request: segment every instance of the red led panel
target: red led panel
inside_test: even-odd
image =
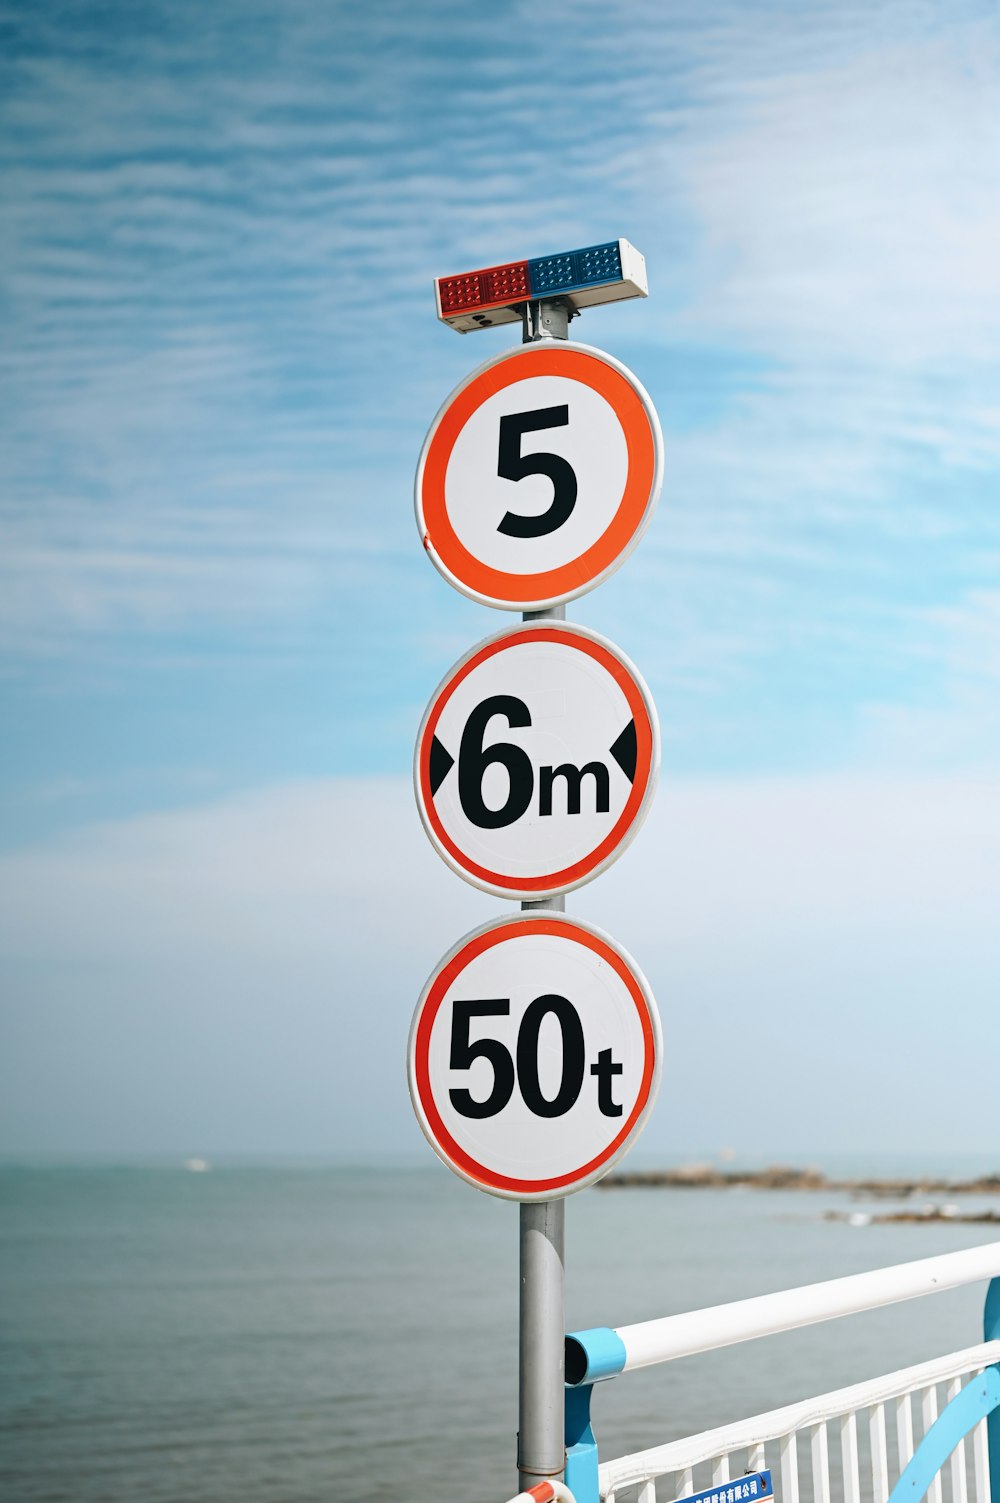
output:
[[[488,306],[526,300],[531,296],[527,260],[485,269],[475,272],[437,280],[442,314],[455,314]]]
[[[528,271],[528,263],[524,261],[489,269],[481,274],[485,303],[520,301],[530,298],[530,289]]]
[[[442,312],[457,312],[480,306],[483,300],[482,296],[480,274],[475,273],[439,279],[438,284]]]

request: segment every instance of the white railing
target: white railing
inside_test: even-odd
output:
[[[958,1392],[962,1383],[1000,1359],[1000,1341],[992,1341],[916,1366],[602,1464],[599,1471],[601,1497],[611,1503],[624,1488],[638,1487],[638,1503],[655,1503],[657,1479],[670,1479],[672,1486],[662,1496],[676,1499],[709,1488],[720,1488],[719,1503],[724,1503],[730,1478],[771,1468],[780,1484],[780,1503],[800,1503],[801,1493],[819,1503],[839,1498],[845,1503],[884,1503],[920,1439],[938,1416],[939,1384],[945,1387],[945,1403]],[[950,1462],[951,1503],[990,1503],[985,1420],[975,1430],[971,1447],[971,1491],[966,1443],[961,1441]],[[839,1443],[839,1466],[831,1467],[830,1432]],[[807,1459],[805,1488],[799,1473],[803,1450]],[[913,1405],[916,1396],[919,1413],[915,1442]],[[938,1496],[930,1495],[930,1503],[942,1503],[938,1481]]]
[[[581,1465],[572,1484],[581,1503],[594,1503],[598,1492],[605,1503],[625,1503],[619,1496],[625,1489],[637,1489],[637,1503],[657,1503],[657,1483],[661,1478],[660,1503],[710,1490],[705,1503],[736,1503],[730,1479],[771,1469],[780,1503],[884,1503],[915,1449],[946,1405],[972,1377],[1000,1360],[1000,1340],[991,1340],[931,1361],[744,1420],[609,1461],[589,1471]],[[1000,1242],[959,1252],[612,1330],[577,1333],[567,1347],[567,1369],[583,1387],[594,1379],[719,1348],[1000,1276]],[[955,1448],[945,1470],[930,1484],[927,1503],[991,1503],[986,1421]]]
[[[1000,1274],[1000,1242],[722,1305],[617,1328],[626,1353],[623,1371],[669,1361],[754,1339],[960,1287]]]

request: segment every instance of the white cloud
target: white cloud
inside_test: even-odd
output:
[[[700,340],[714,335],[809,365],[841,359],[879,369],[945,364],[956,371],[970,358],[994,366],[1000,315],[1000,278],[992,248],[1000,237],[1000,132],[992,105],[1000,81],[1000,39],[994,17],[973,7],[955,7],[946,22],[899,3],[865,15],[846,5],[793,13],[778,6],[727,16],[718,27],[695,28],[686,40],[698,56],[677,102],[658,107],[646,96],[644,130],[626,169],[635,185],[659,181],[668,211],[682,209],[693,233],[681,270],[692,297],[685,307],[671,306],[669,322]]]
[[[411,1008],[433,962],[460,934],[506,906],[472,890],[444,868],[423,837],[402,779],[288,786],[183,811],[107,825],[0,858],[0,943],[5,1019],[3,1136],[7,1146],[315,1150],[416,1147],[418,1142],[405,1099],[403,1055]],[[996,919],[1000,842],[1000,782],[883,779],[666,784],[647,827],[611,873],[569,898],[568,909],[605,926],[637,957],[659,996],[667,1048],[663,1096],[644,1146],[665,1155],[738,1140],[748,1152],[973,1146],[988,1132],[999,935]],[[745,1110],[750,1086],[760,1108]]]
[[[888,142],[860,180],[851,172],[866,156],[861,139],[837,140],[835,119],[826,142],[798,134],[795,118],[742,143],[735,161],[723,151],[715,163],[696,152],[688,165],[713,250],[711,292],[686,313],[683,323],[703,337],[710,329],[801,358],[814,357],[818,349],[878,365],[994,360],[1000,315],[996,262],[990,251],[1000,232],[997,204],[1000,170],[969,175],[965,187],[957,186],[958,203],[944,189],[957,160],[928,173],[919,138],[905,151]],[[913,121],[894,122],[903,140],[920,114],[919,90],[909,100]],[[968,144],[958,139],[953,144],[958,158]],[[837,94],[848,80],[827,81]]]

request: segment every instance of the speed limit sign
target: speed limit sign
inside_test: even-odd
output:
[[[417,521],[426,551],[445,578],[464,594],[489,605],[510,610],[546,609],[585,593],[612,573],[640,539],[658,499],[662,474],[662,439],[658,418],[647,393],[626,367],[605,352],[567,341],[545,340],[503,354],[475,370],[449,397],[430,428],[418,465],[415,492]]]
[[[484,925],[463,938],[439,963],[425,987],[414,1014],[408,1049],[409,1092],[421,1127],[436,1152],[454,1172],[478,1188],[504,1198],[528,1201],[561,1197],[602,1177],[638,1135],[654,1102],[660,1075],[660,1024],[652,993],[635,963],[603,930],[561,914],[529,911]]]
[[[521,624],[478,644],[453,666],[433,695],[418,733],[414,768],[417,805],[427,833],[443,859],[472,884],[506,898],[539,899],[581,886],[616,860],[643,822],[654,792],[659,763],[659,727],[651,695],[635,667],[609,640],[574,623],[539,621]]]

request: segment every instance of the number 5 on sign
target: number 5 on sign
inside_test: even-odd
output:
[[[547,476],[552,482],[553,492],[551,504],[539,515],[507,511],[496,530],[512,538],[539,538],[554,532],[568,521],[575,507],[578,491],[576,472],[568,460],[560,455],[546,452],[521,454],[521,441],[525,434],[549,428],[566,427],[569,423],[569,405],[565,403],[559,406],[500,416],[497,473],[499,477],[516,482],[535,474]]]
[[[608,354],[567,341],[544,341],[502,354],[473,372],[449,397],[431,427],[419,461],[415,492],[417,521],[427,552],[444,577],[462,592],[489,605],[512,610],[545,609],[581,595],[612,573],[639,541],[658,499],[662,469],[662,437],[652,401],[633,375]]]
[[[633,961],[602,931],[569,917],[539,911],[495,921],[466,936],[439,964],[425,988],[414,1015],[409,1044],[409,1090],[419,1122],[438,1155],[461,1177],[494,1195],[524,1201],[559,1197],[601,1178],[638,1135],[654,1102],[660,1074],[660,1029],[656,1007],[646,981]]]

